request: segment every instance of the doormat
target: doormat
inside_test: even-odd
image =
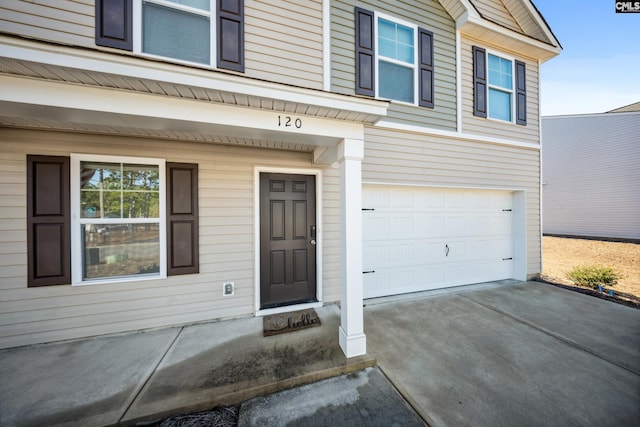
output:
[[[321,322],[317,314],[313,308],[299,311],[263,316],[263,336],[269,336],[286,333],[318,326],[320,326]]]

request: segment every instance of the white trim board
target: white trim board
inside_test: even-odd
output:
[[[454,139],[487,143],[536,150],[540,150],[540,145],[534,143],[510,140],[501,138],[495,138],[479,135],[467,133],[442,130],[419,126],[403,124],[382,120],[377,122],[374,127],[379,128],[417,133],[427,135],[431,135]]]
[[[248,108],[232,105],[217,104],[188,99],[163,97],[159,95],[39,80],[3,75],[0,80],[0,114],[8,116],[31,117],[57,120],[62,119],[77,123],[146,128],[164,130],[174,127],[178,130],[190,130],[196,132],[261,139],[271,139],[302,144],[330,146],[345,138],[362,138],[363,127],[361,123]]]
[[[390,102],[364,98],[347,96],[319,90],[302,88],[264,81],[222,72],[208,68],[186,67],[182,65],[152,60],[142,57],[112,54],[104,51],[82,50],[60,45],[51,45],[0,35],[0,46],[2,46],[2,56],[10,59],[28,61],[48,65],[75,69],[83,71],[91,71],[204,88],[250,96],[255,96],[278,100],[377,116],[385,116]]]

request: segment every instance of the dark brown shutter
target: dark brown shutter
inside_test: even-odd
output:
[[[515,60],[516,78],[516,123],[519,125],[527,125],[526,99],[526,67],[524,62]]]
[[[217,33],[217,66],[220,68],[244,72],[244,11],[243,0],[218,0]]]
[[[97,45],[104,46],[132,51],[133,47],[132,27],[132,4],[133,0],[96,0],[95,5],[95,37]]]
[[[434,108],[434,87],[433,46],[433,33],[427,30],[419,28],[419,63],[420,67],[419,84],[420,92],[419,105],[425,107]]]
[[[375,49],[374,28],[374,13],[357,7],[355,9],[355,26],[356,38],[355,49],[356,71],[356,93],[361,95],[370,96],[375,96],[375,72],[374,53]]]
[[[198,187],[198,164],[167,163],[167,275],[191,274],[199,272]]]
[[[69,181],[70,171],[70,161],[68,157],[43,156],[27,155],[27,215],[28,283],[29,287],[52,285],[70,284],[71,280],[70,257],[70,185]]]
[[[473,76],[474,98],[474,108],[473,115],[487,118],[487,82],[486,53],[485,49],[474,46],[472,47],[473,59]]]

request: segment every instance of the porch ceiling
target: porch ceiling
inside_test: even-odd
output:
[[[74,92],[80,88],[110,90],[122,93],[157,96],[157,103],[184,101],[188,104],[198,103],[203,106],[239,107],[250,115],[254,112],[282,113],[310,120],[326,119],[329,123],[373,124],[386,114],[388,103],[355,97],[261,81],[214,70],[187,67],[148,59],[66,47],[45,45],[22,39],[0,36],[0,44],[3,48],[0,58],[0,76],[16,77],[33,82],[50,82],[67,85]],[[83,110],[82,106],[65,108],[14,99],[5,99],[0,95],[0,126],[101,133],[228,144],[302,151],[313,151],[314,147],[332,145],[340,139],[334,135],[289,133],[271,129],[242,129],[236,125],[230,127],[215,121],[170,120],[165,117],[155,120],[144,112],[139,117],[129,111],[125,113]]]

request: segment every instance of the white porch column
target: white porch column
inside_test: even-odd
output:
[[[341,298],[341,325],[339,329],[339,343],[346,357],[352,357],[366,354],[366,337],[364,333],[363,308],[363,288],[362,267],[363,263],[362,248],[362,188],[361,165],[364,154],[364,141],[360,139],[343,139],[338,146],[338,159],[340,163],[341,181],[341,227],[342,259],[341,265],[342,275]]]

